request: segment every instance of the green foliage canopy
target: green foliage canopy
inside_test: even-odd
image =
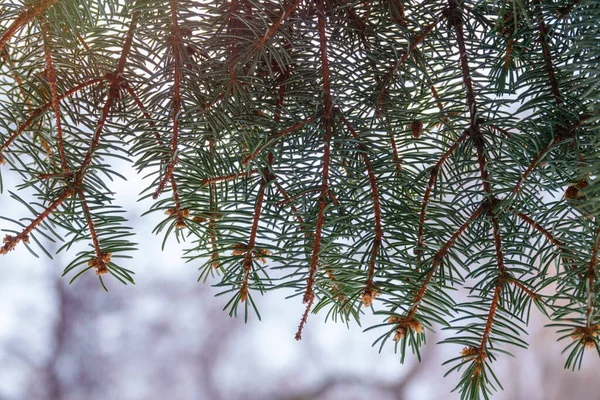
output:
[[[35,202],[24,201],[15,190],[8,193],[33,213],[29,219],[3,215],[7,232],[0,253],[5,254],[21,243],[35,252],[47,240],[65,241],[59,252],[78,242],[90,243],[88,250],[78,253],[63,272],[75,278],[92,269],[104,284],[107,275],[124,283],[134,281],[123,260],[134,255],[133,231],[114,202],[110,181],[121,176],[110,163],[116,159],[130,160],[149,185],[141,196],[156,199],[149,211],[167,214],[155,231],[188,242],[185,257],[200,266],[200,279],[217,274],[232,314],[253,309],[255,294],[277,288],[292,288],[307,305],[297,335],[298,340],[310,312],[322,310],[344,321],[356,319],[368,308],[382,315],[378,346],[391,342],[401,354],[418,353],[428,331],[437,325],[455,332],[445,342],[459,345],[463,350],[449,362],[451,371],[462,371],[457,387],[465,399],[487,398],[499,384],[490,365],[512,346],[526,346],[523,336],[532,303],[547,314],[567,342],[567,367],[577,368],[587,347],[600,352],[599,274],[600,206],[598,113],[600,1],[373,0],[234,0],[226,1],[150,0],[36,0],[24,2],[2,0],[0,14],[0,161],[22,176],[20,187],[35,193]]]

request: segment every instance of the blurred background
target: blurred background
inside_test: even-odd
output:
[[[223,310],[228,296],[214,297],[219,291],[208,283],[197,283],[197,265],[184,263],[180,258],[184,245],[171,240],[164,252],[160,251],[162,238],[149,234],[161,215],[139,218],[149,205],[135,200],[143,184],[132,172],[126,182],[115,182],[113,190],[118,193],[118,203],[127,209],[131,226],[135,226],[140,250],[123,266],[136,271],[136,286],[124,286],[113,279],[107,278],[108,294],[103,290],[92,272],[85,274],[71,285],[60,274],[71,258],[61,254],[52,259],[33,257],[23,245],[0,259],[0,400],[64,400],[105,399],[114,400],[279,399],[283,400],[324,399],[459,399],[459,393],[451,392],[460,376],[454,372],[444,379],[444,361],[459,355],[461,347],[448,345],[434,346],[446,333],[428,334],[421,364],[414,356],[402,366],[390,343],[380,352],[370,344],[383,332],[362,330],[382,320],[366,314],[360,325],[325,322],[325,313],[310,316],[301,342],[293,339],[304,308],[299,297],[284,298],[293,293],[275,292],[257,298],[262,322],[252,315],[247,324],[242,318],[231,318]],[[494,368],[504,387],[493,399],[561,400],[566,399],[600,399],[599,359],[591,350],[585,356],[582,370],[575,372],[563,370],[565,356],[560,354],[567,342],[556,343],[557,334],[544,326],[548,322],[534,306],[529,327],[530,350],[510,348],[517,358],[502,357]],[[28,216],[27,211],[9,198],[7,191],[15,187],[18,177],[3,169],[5,193],[0,197],[0,214],[16,218]],[[6,221],[0,220],[0,228],[13,227]]]

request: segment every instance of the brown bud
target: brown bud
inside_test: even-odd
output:
[[[411,123],[410,128],[412,134],[415,139],[419,139],[421,135],[423,132],[423,122],[419,120],[416,120]]]

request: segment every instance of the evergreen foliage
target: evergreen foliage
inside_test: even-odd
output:
[[[22,243],[32,251],[43,250],[43,241],[63,241],[60,252],[81,241],[90,244],[63,271],[73,279],[88,271],[126,283],[134,281],[124,259],[134,256],[133,231],[114,202],[110,181],[121,178],[111,163],[116,159],[130,160],[149,185],[141,196],[156,199],[149,211],[167,214],[155,231],[188,242],[185,258],[200,266],[200,280],[217,274],[232,314],[253,312],[255,295],[277,288],[292,288],[307,306],[297,334],[299,340],[310,312],[322,311],[345,322],[372,310],[381,315],[379,347],[394,347],[403,357],[420,351],[428,331],[438,325],[453,332],[445,342],[458,345],[456,358],[448,361],[449,371],[460,371],[457,388],[464,399],[488,398],[499,385],[491,363],[515,346],[527,347],[524,337],[532,303],[546,314],[566,342],[567,368],[578,368],[586,349],[600,353],[600,179],[599,88],[600,52],[600,2],[596,0],[407,0],[231,0],[227,1],[153,0],[1,0],[0,17],[0,163],[20,174],[23,184],[7,192],[29,210],[31,217],[3,215],[3,255]],[[35,193],[36,202],[22,200],[19,188]]]

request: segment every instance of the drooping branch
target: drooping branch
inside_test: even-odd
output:
[[[21,134],[25,132],[39,116],[51,108],[52,108],[53,102],[51,101],[36,109],[31,112],[26,120],[20,124],[16,131],[0,146],[0,154],[6,150],[14,140],[18,138]],[[60,101],[71,96],[75,93],[104,80],[101,78],[94,78],[70,89],[63,94],[57,96],[57,100]]]
[[[69,197],[71,196],[72,192],[70,189],[64,189],[60,195],[22,231],[17,236],[6,235],[3,240],[4,244],[2,248],[0,248],[0,254],[5,254],[14,249],[19,242],[29,243],[29,234],[35,229],[50,215]]]
[[[34,19],[42,14],[60,0],[38,0],[28,5],[26,9],[22,11],[0,38],[0,52],[2,52],[7,43],[14,35],[18,31]]]
[[[271,135],[267,143],[260,146],[250,154],[241,160],[242,165],[246,165],[255,158],[266,148],[274,143],[275,141],[285,137],[305,126],[309,124],[319,117],[318,115],[314,115],[310,117],[298,122],[291,126],[283,130],[278,132]]]
[[[360,154],[364,164],[369,180],[369,184],[371,189],[372,199],[374,210],[374,238],[372,242],[372,247],[369,262],[369,267],[368,274],[362,298],[363,302],[367,307],[371,305],[373,299],[377,294],[373,286],[373,279],[375,271],[377,256],[382,244],[384,234],[382,226],[382,217],[381,204],[378,184],[373,167],[366,152],[366,148],[360,143],[359,148]],[[343,115],[338,115],[339,119],[343,122],[355,140],[361,140],[355,129]]]
[[[245,254],[243,262],[244,274],[244,278],[240,292],[242,302],[246,301],[248,294],[249,277],[252,270],[253,260],[256,256],[263,257],[266,255],[264,250],[255,249],[257,233],[262,210],[264,197],[267,186],[275,177],[270,171],[268,167],[265,167],[263,171],[263,177],[260,183],[256,199],[252,225],[248,243],[245,249]],[[272,163],[272,155],[270,159]]]
[[[55,117],[57,136],[57,145],[61,163],[61,168],[63,172],[68,172],[69,168],[67,163],[63,140],[63,132],[58,94],[56,84],[57,79],[56,70],[55,70],[49,41],[50,41],[46,22],[42,19],[41,23],[44,42],[44,48],[46,67],[46,78],[51,90],[51,102]]]
[[[440,19],[428,25],[421,34],[414,38],[410,43],[408,48],[384,76],[382,82],[382,86],[378,95],[376,103],[376,114],[380,116],[385,95],[389,85],[393,79],[398,70],[404,63],[421,42],[422,42],[438,23],[439,23]]]
[[[107,266],[111,259],[112,254],[103,252],[100,245],[94,222],[93,223],[92,215],[83,190],[78,190],[78,194],[81,200],[81,204],[85,214],[89,232],[91,237],[96,257],[88,262],[89,266],[95,269],[96,275],[101,275],[109,272]]]
[[[179,142],[179,116],[181,108],[181,56],[180,52],[181,46],[181,38],[177,12],[177,0],[171,0],[170,4],[171,22],[171,31],[170,42],[173,54],[173,93],[172,100],[173,104],[172,119],[172,129],[171,152],[170,162],[166,167],[164,176],[159,183],[157,188],[153,196],[154,200],[158,198],[163,190],[167,182],[171,181],[178,159],[177,153]]]
[[[542,148],[539,152],[533,159],[528,167],[524,172],[513,188],[513,193],[517,195],[520,190],[522,185],[535,168],[548,153],[551,150],[556,146],[569,139],[573,138],[575,130],[581,126],[585,121],[591,118],[591,115],[587,114],[583,114],[576,122],[567,128],[560,131],[549,144]]]
[[[322,231],[325,221],[325,209],[327,205],[327,200],[329,196],[329,172],[331,153],[331,140],[333,133],[333,106],[331,92],[331,81],[329,71],[329,65],[326,28],[325,15],[323,0],[315,0],[317,14],[322,78],[324,110],[323,120],[325,127],[325,131],[323,139],[322,186],[321,193],[318,202],[318,209],[313,240],[313,245],[306,290],[303,297],[303,302],[308,305],[296,337],[300,339],[303,326],[307,317],[315,296],[314,291],[315,277],[317,269],[321,247],[322,235]]]
[[[404,337],[408,330],[419,331],[420,323],[414,318],[434,276],[449,250],[460,236],[464,233],[471,224],[481,216],[485,209],[481,204],[475,211],[451,236],[437,252],[433,257],[433,262],[429,272],[425,277],[419,288],[415,293],[411,301],[408,311],[404,317],[395,317],[393,321],[397,323],[395,340],[399,340]]]
[[[440,170],[446,161],[464,140],[469,136],[468,131],[465,131],[448,149],[438,160],[432,167],[430,171],[430,177],[423,199],[419,216],[419,224],[417,238],[417,245],[416,249],[420,265],[421,261],[424,245],[424,233],[427,209],[430,201],[430,197],[436,182]]]
[[[533,3],[536,9],[538,23],[539,39],[543,54],[546,71],[549,79],[552,93],[558,106],[562,105],[563,101],[560,94],[558,82],[556,77],[555,68],[552,61],[550,49],[548,42],[548,28],[545,23],[542,12],[539,0],[534,0]]]

